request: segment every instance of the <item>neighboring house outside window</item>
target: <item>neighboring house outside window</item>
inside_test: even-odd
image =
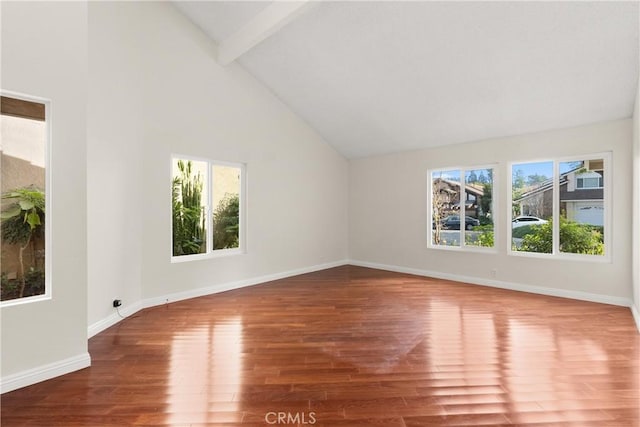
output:
[[[575,162],[580,165],[569,171],[560,174],[559,180],[560,198],[560,212],[565,214],[568,219],[582,223],[601,226],[604,224],[604,172],[601,159]],[[537,188],[525,193],[519,198],[514,200],[514,204],[519,205],[519,211],[521,215],[529,215],[547,219],[553,215],[553,178],[543,181]]]
[[[493,206],[494,189],[493,184],[493,167],[487,168],[451,169],[433,170],[429,172],[430,186],[429,207],[429,221],[431,225],[431,234],[428,245],[433,248],[494,248],[494,229]]]
[[[446,200],[447,210],[448,213],[456,213],[460,207],[460,186],[458,182],[442,178],[437,178],[433,180],[434,188],[437,188],[443,199]],[[483,187],[476,183],[465,183],[465,202],[466,214],[477,218],[481,213],[481,200],[484,193]]]
[[[611,205],[606,177],[611,171],[606,169],[610,158],[609,152],[589,157],[565,160],[552,160],[544,162],[520,163],[512,165],[511,181],[512,201],[511,254],[535,253],[553,255],[565,254],[578,255],[600,255],[601,259],[608,260],[611,236],[608,224],[608,213]]]

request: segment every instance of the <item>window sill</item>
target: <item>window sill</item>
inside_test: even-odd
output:
[[[495,247],[477,246],[470,245],[460,246],[455,246],[439,245],[429,244],[427,249],[450,251],[454,251],[471,253],[494,254],[498,252]]]
[[[239,255],[243,255],[247,252],[239,248],[235,248],[233,249],[226,249],[218,250],[208,253],[190,255],[176,256],[171,256],[171,263],[178,263],[212,259],[229,257]]]
[[[33,303],[50,300],[52,299],[51,294],[46,294],[39,295],[20,298],[13,299],[0,302],[0,307],[4,308],[14,306]]]
[[[612,263],[611,256],[609,255],[592,255],[584,254],[562,253],[541,253],[520,251],[508,250],[508,255],[516,257],[533,258],[564,261],[573,261],[595,263]]]

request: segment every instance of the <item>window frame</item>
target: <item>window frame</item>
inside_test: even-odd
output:
[[[245,163],[215,160],[191,155],[171,154],[169,166],[171,180],[173,177],[173,164],[175,160],[179,160],[203,162],[207,163],[207,175],[205,179],[207,190],[207,198],[208,202],[205,207],[206,221],[205,219],[206,233],[206,251],[198,254],[180,255],[173,255],[173,245],[169,244],[170,263],[177,263],[208,259],[212,259],[237,255],[242,255],[247,253],[246,244],[246,193],[247,168]],[[212,206],[213,200],[213,175],[212,171],[214,166],[232,167],[240,169],[239,219],[238,248],[217,249],[213,249],[213,221],[214,207]],[[173,239],[171,201],[171,189],[170,187],[169,210],[169,216],[170,224],[169,231],[170,243]]]
[[[52,100],[47,98],[6,90],[0,89],[0,96],[44,105],[45,139],[45,226],[44,235],[45,233],[45,258],[44,262],[45,284],[45,291],[43,294],[2,301],[0,301],[0,307],[2,308],[51,300],[53,299],[53,279],[52,274],[53,268],[53,262],[52,239],[53,234],[52,195],[53,184],[52,173],[52,157],[53,137],[51,119],[52,121]],[[35,117],[19,116],[28,119],[35,120]]]
[[[507,255],[511,256],[548,259],[570,260],[592,262],[611,263],[613,250],[612,239],[612,186],[612,151],[557,157],[527,159],[508,162],[508,179],[507,186],[509,201],[506,207],[506,211],[508,228],[506,233],[507,243]],[[603,170],[607,175],[607,179],[603,183],[603,187],[592,189],[602,189],[604,213],[603,223],[604,231],[604,255],[598,255],[571,253],[560,251],[560,229],[559,225],[560,211],[560,164],[565,162],[599,160],[603,160]],[[553,194],[552,201],[553,205],[552,210],[553,221],[552,238],[552,253],[517,251],[512,249],[513,193],[513,166],[519,164],[538,163],[541,162],[553,162],[553,183],[552,188]]]
[[[442,167],[427,168],[427,248],[431,249],[455,251],[486,253],[498,253],[497,245],[500,235],[498,224],[498,208],[497,185],[499,172],[497,164],[484,164],[476,166]],[[466,194],[464,198],[460,197],[460,209],[459,216],[461,225],[458,231],[460,232],[460,245],[456,246],[442,245],[433,244],[433,172],[460,171],[461,188],[466,182],[466,173],[470,171],[487,170],[492,169],[492,190],[491,211],[493,218],[494,245],[490,247],[467,244],[465,236],[467,230],[462,226],[463,222],[463,217],[466,224]]]

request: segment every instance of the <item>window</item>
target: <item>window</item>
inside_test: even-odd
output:
[[[241,183],[241,168],[236,166],[212,165],[213,186],[212,190],[214,211],[213,212],[213,237],[212,244],[214,250],[231,249],[239,248],[240,244],[240,205]]]
[[[596,173],[592,172],[589,176],[583,176],[589,173],[581,174],[581,176],[576,176],[576,187],[579,189],[586,189],[593,188],[597,189],[599,188],[603,188],[603,177]]]
[[[172,260],[182,260],[206,257],[212,254],[238,253],[243,250],[244,227],[243,223],[244,207],[244,165],[209,161],[184,157],[173,157],[172,162]]]
[[[50,221],[45,225],[45,214],[48,203],[48,195],[46,191],[48,184],[48,103],[20,96],[9,95],[1,97],[0,109],[1,129],[0,151],[1,155],[1,238],[1,301],[10,303],[28,301],[51,296],[49,256],[50,238]]]
[[[511,244],[512,250],[529,252],[552,253],[551,234],[550,223],[553,219],[553,187],[554,165],[552,161],[543,162],[521,163],[512,165],[512,221]],[[525,239],[529,232],[536,237],[535,231],[542,236],[543,231],[547,233],[541,240],[537,240],[535,245],[529,242],[533,237]]]
[[[532,253],[554,255],[560,254],[605,256],[609,234],[607,225],[608,193],[604,179],[606,167],[609,163],[610,154],[600,154],[594,156],[539,162],[513,164],[511,168],[511,189],[512,195],[511,220],[511,253]]]
[[[451,169],[434,170],[429,172],[430,185],[429,208],[431,229],[429,243],[429,247],[450,248],[462,248],[466,247],[485,248],[494,246],[493,191],[493,168]]]

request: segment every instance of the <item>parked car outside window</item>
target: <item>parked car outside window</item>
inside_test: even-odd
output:
[[[520,216],[513,219],[512,224],[512,228],[516,228],[529,225],[540,225],[545,224],[549,221],[533,216]]]
[[[452,230],[460,230],[460,215],[450,215],[445,218],[441,221],[441,225],[443,229]],[[477,219],[469,216],[465,216],[465,230],[471,230],[475,226],[479,226],[481,222]],[[433,223],[433,228],[435,228],[435,223]]]

